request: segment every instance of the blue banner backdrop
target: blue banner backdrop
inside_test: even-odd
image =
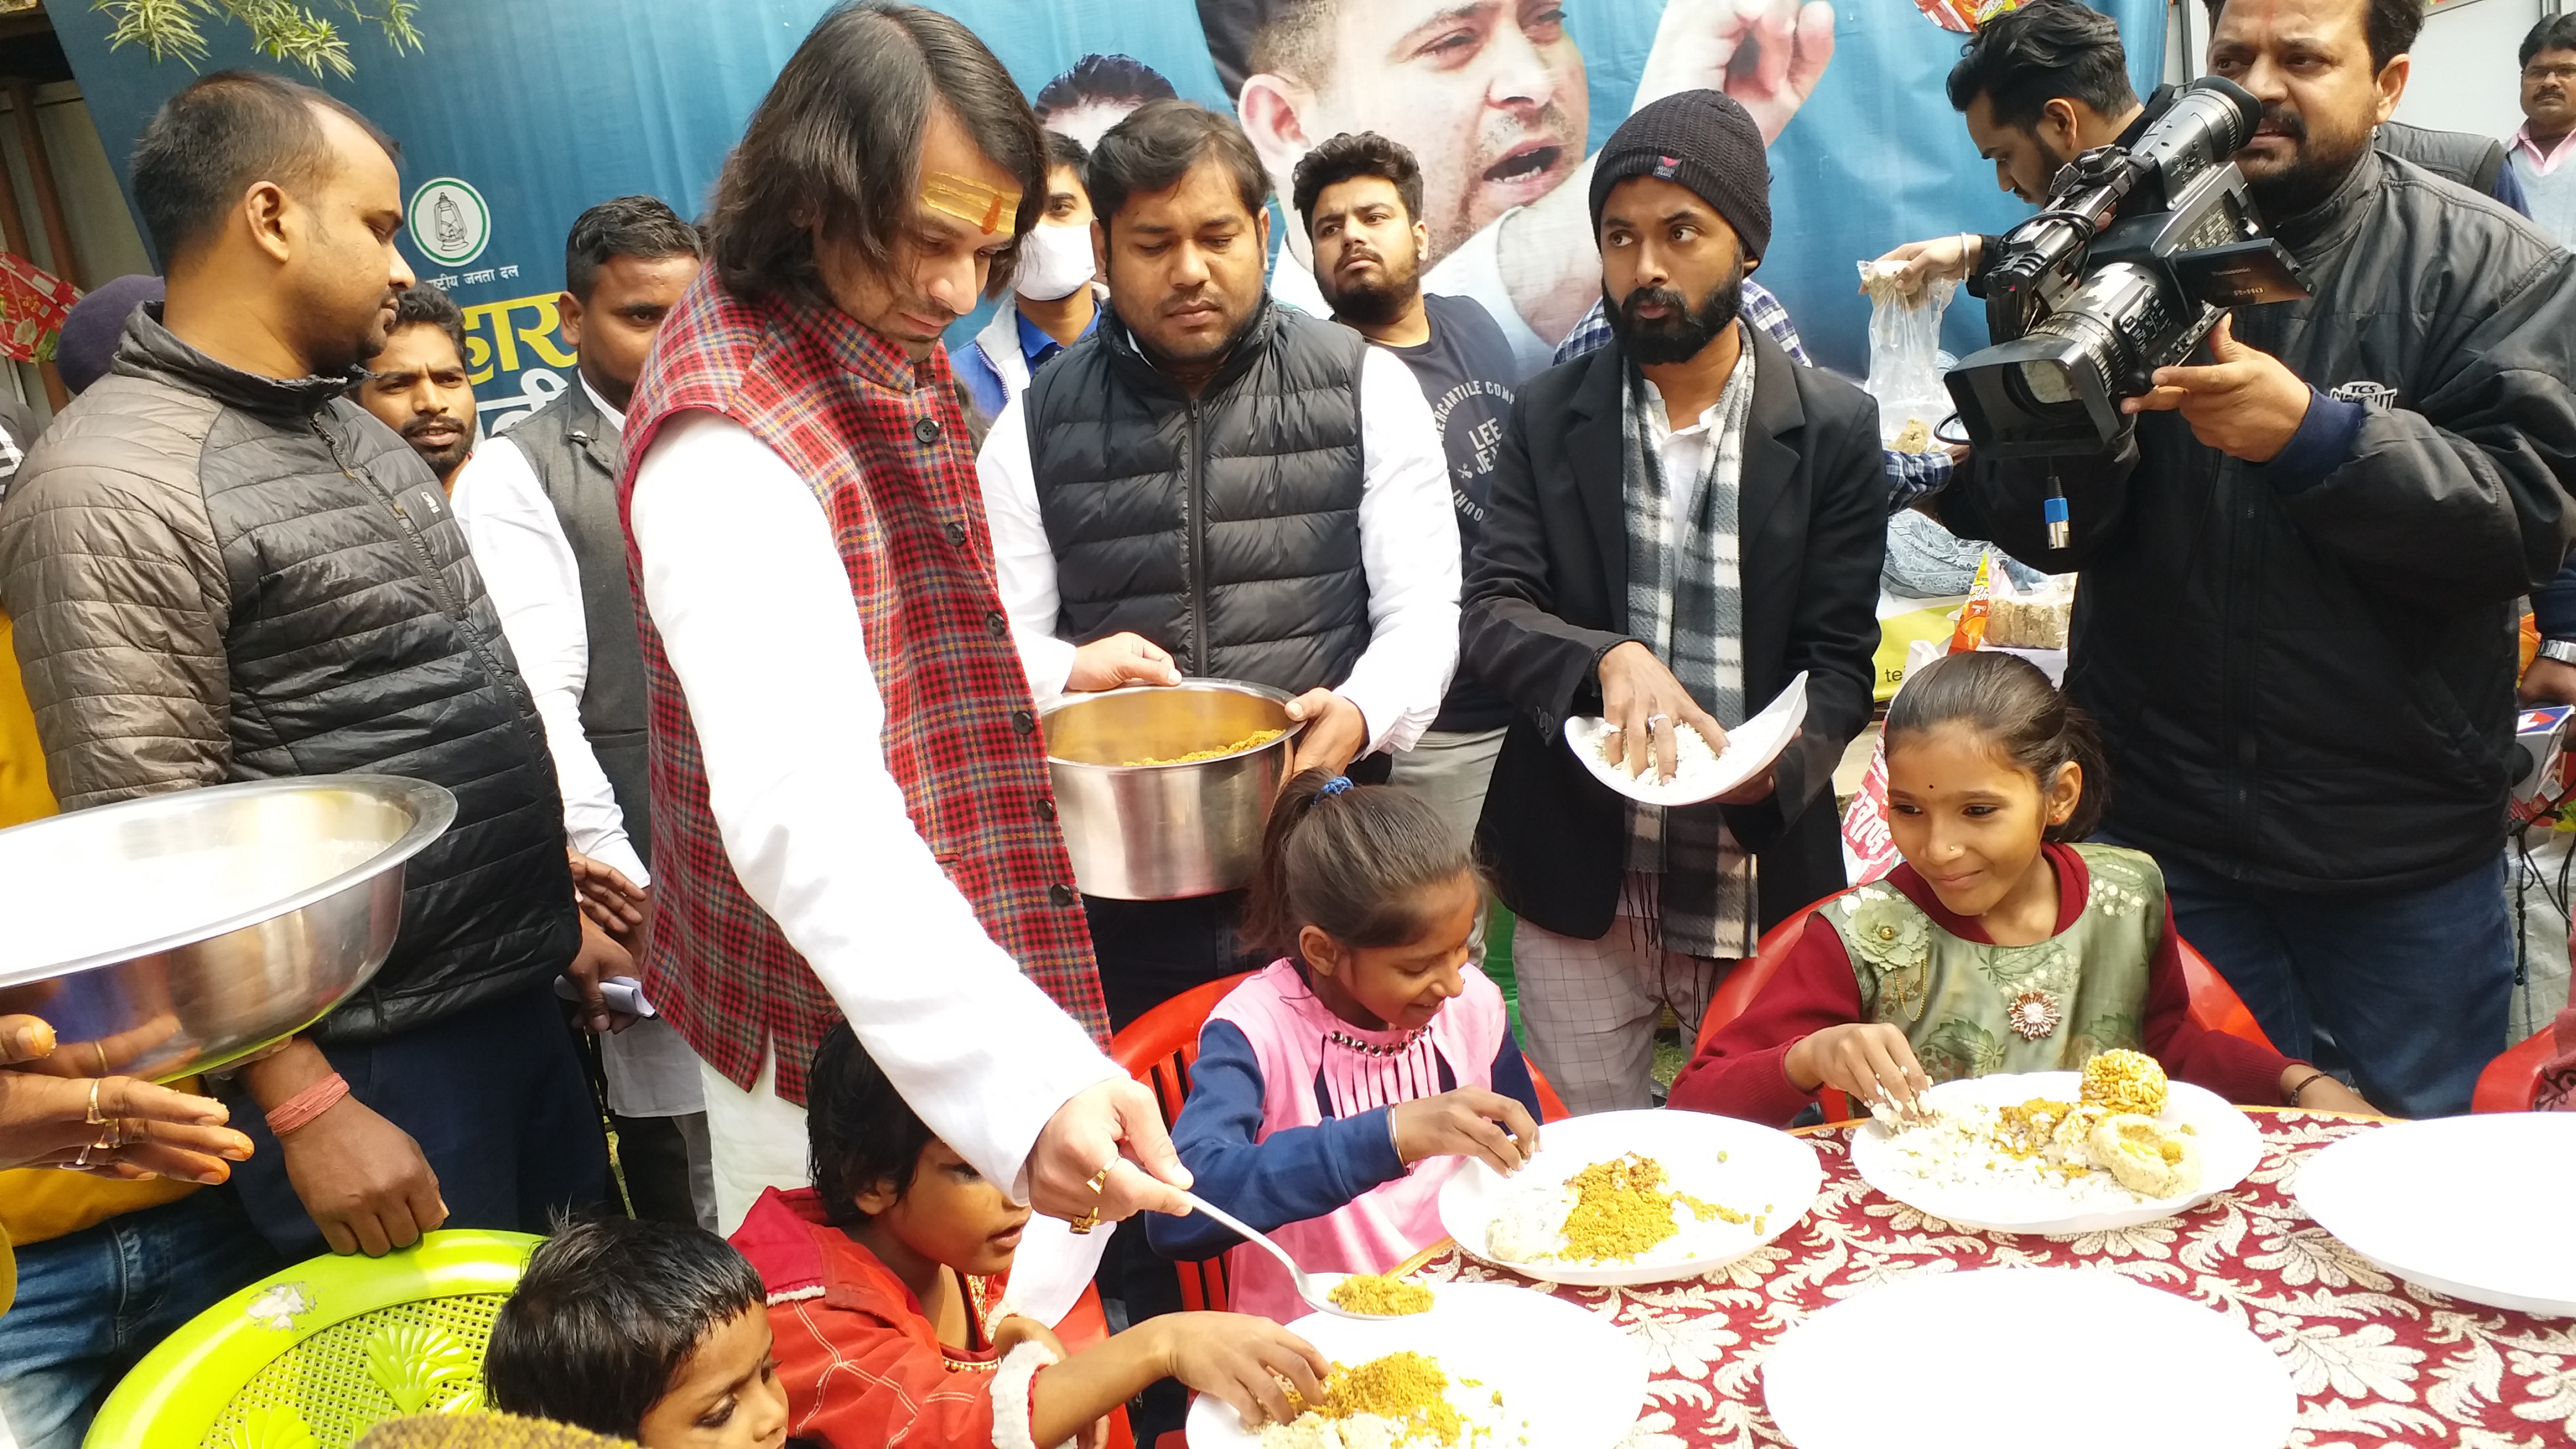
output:
[[[449,287],[468,312],[471,358],[486,425],[504,421],[567,384],[572,358],[555,333],[563,235],[581,209],[611,195],[648,191],[695,212],[752,107],[826,4],[810,0],[428,0],[420,14],[427,52],[395,55],[372,33],[348,24],[357,77],[324,83],[399,139],[411,221],[403,244],[422,275]],[[1737,1],[1660,0],[1349,0],[1350,16],[1305,123],[1312,129],[1354,115],[1415,147],[1437,179],[1443,131],[1468,153],[1446,165],[1466,197],[1451,210],[1461,231],[1571,170],[1575,160],[1526,140],[1489,170],[1475,166],[1508,142],[1511,125],[1603,142],[1632,107],[1643,75],[1687,75],[1736,24]],[[1936,26],[1909,0],[1839,0],[1833,11],[1831,61],[1771,147],[1776,232],[1759,276],[1786,301],[1818,359],[1854,375],[1865,368],[1866,312],[1853,264],[1912,237],[2006,227],[2024,208],[1997,189],[1943,93],[1961,38]],[[985,38],[1030,96],[1087,54],[1128,54],[1159,72],[1183,96],[1233,111],[1204,34],[1198,0],[938,0]],[[76,2],[57,7],[54,22],[121,179],[131,142],[159,103],[193,76],[187,66],[107,47],[108,19]],[[2120,21],[2141,95],[2162,71],[2164,6],[2157,0],[2098,0]],[[1538,265],[1580,281],[1596,277],[1590,255],[1528,256],[1515,245],[1499,267],[1505,280]],[[1553,84],[1552,120],[1503,122],[1482,96],[1528,97]],[[209,24],[210,68],[258,63],[237,27]],[[1972,306],[1953,306],[1946,337],[1955,351],[1981,344],[1983,323]],[[1482,276],[1456,285],[1501,310],[1490,243]],[[1542,346],[1564,328],[1541,320],[1521,329],[1524,347]],[[1208,0],[1219,11],[1256,12],[1254,0]],[[1432,280],[1461,276],[1467,256]]]

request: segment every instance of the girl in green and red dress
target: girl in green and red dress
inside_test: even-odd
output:
[[[1884,728],[1890,828],[1903,862],[1885,879],[1838,897],[1808,918],[1788,957],[1740,1017],[1719,1030],[1671,1086],[1670,1105],[1785,1125],[1824,1086],[1908,1112],[1932,1083],[1993,1073],[2077,1070],[2095,1053],[2125,1047],[2154,1055],[2170,1077],[2203,1086],[2233,1102],[2371,1112],[2368,1103],[2330,1076],[2261,1044],[2206,1029],[2190,1020],[2178,938],[2157,864],[2137,850],[2082,842],[2101,816],[2109,779],[2093,723],[2025,659],[1987,650],[1948,656],[1925,667],[1895,698]]]

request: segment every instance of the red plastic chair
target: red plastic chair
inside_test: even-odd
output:
[[[1849,890],[1827,897],[1798,911],[1762,937],[1755,956],[1731,971],[1712,998],[1693,1046],[1694,1059],[1721,1028],[1741,1015],[1786,958],[1811,916]],[[2184,941],[2178,943],[2188,996],[2188,1016],[2197,1026],[2272,1047],[2248,1008],[2201,953]],[[1817,1096],[1828,1121],[1848,1120],[1853,1114],[1843,1093],[1826,1087]]]
[[[1190,1070],[1198,1055],[1201,1029],[1216,1005],[1251,973],[1245,972],[1210,982],[1157,1005],[1114,1036],[1111,1057],[1154,1094],[1167,1129],[1176,1123],[1188,1096]],[[1229,1303],[1223,1256],[1213,1259],[1175,1263],[1184,1311],[1224,1311]]]
[[[1729,972],[1712,997],[1694,1041],[1692,1056],[1695,1060],[1719,1030],[1743,1014],[1785,960],[1811,916],[1849,890],[1834,893],[1797,911],[1762,936],[1755,954]],[[1823,1087],[1816,1097],[1828,1121],[1850,1120],[1853,1115],[1846,1096],[1837,1089]]]
[[[2532,1111],[2541,1085],[2541,1071],[2555,1053],[2555,1026],[2544,1026],[2540,1031],[2496,1057],[2481,1073],[2473,1093],[2472,1113]]]

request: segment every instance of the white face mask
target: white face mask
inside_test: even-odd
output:
[[[1020,237],[1014,290],[1021,296],[1035,301],[1052,301],[1064,298],[1091,281],[1095,272],[1091,227],[1041,224]]]

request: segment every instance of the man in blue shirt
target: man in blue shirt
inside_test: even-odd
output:
[[[1020,239],[1014,293],[968,346],[951,354],[955,374],[984,420],[995,419],[1045,362],[1095,329],[1101,311],[1092,241],[1094,213],[1080,176],[1087,149],[1072,137],[1050,132],[1047,206],[1038,226]]]

